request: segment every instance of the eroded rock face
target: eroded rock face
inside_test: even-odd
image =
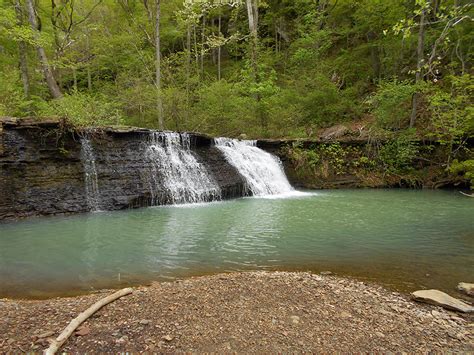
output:
[[[83,168],[80,159],[80,144],[71,137],[58,144],[60,138],[55,130],[37,126],[33,127],[4,128],[0,136],[0,195],[0,220],[37,215],[47,214],[80,212],[87,211],[87,205],[84,195]]]
[[[420,290],[412,293],[412,297],[417,301],[431,304],[440,306],[444,308],[461,312],[469,313],[470,312],[474,312],[474,307],[445,293],[438,290]]]
[[[31,216],[85,212],[90,210],[85,193],[84,165],[81,159],[81,136],[85,132],[65,132],[59,128],[59,122],[36,123],[31,120],[0,120],[0,195],[0,221]],[[150,171],[150,163],[144,155],[146,141],[151,131],[144,129],[106,129],[99,132],[88,133],[94,150],[100,194],[100,208],[104,210],[113,210],[149,206],[151,202],[150,188],[144,176]],[[238,197],[245,195],[244,180],[234,167],[227,163],[223,155],[212,144],[212,139],[204,135],[191,134],[191,147],[196,157],[208,170],[221,189],[222,199]]]

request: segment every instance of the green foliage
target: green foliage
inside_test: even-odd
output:
[[[378,125],[384,128],[402,128],[407,126],[411,110],[411,103],[413,94],[417,91],[416,85],[415,85],[408,81],[402,81],[395,80],[391,81],[385,81],[380,83],[376,92],[369,101],[372,107],[372,111],[376,118]]]
[[[390,173],[402,173],[411,170],[413,167],[413,161],[419,151],[419,147],[417,143],[413,141],[413,137],[410,135],[402,135],[392,140],[382,146],[379,153],[379,158],[386,171]]]
[[[340,143],[334,143],[330,144],[325,144],[321,145],[319,149],[321,158],[322,159],[328,162],[329,165],[335,173],[336,175],[340,175],[346,173],[346,158],[348,151],[343,149]]]
[[[39,0],[35,2],[41,30],[39,34],[32,31],[24,7],[19,17],[11,1],[0,1],[0,114],[16,116],[37,115],[54,115],[68,118],[78,125],[126,124],[158,128],[157,98],[163,101],[165,129],[195,130],[214,135],[261,137],[304,137],[314,135],[317,129],[339,123],[375,118],[378,128],[403,131],[408,125],[413,93],[420,92],[418,134],[434,138],[445,145],[449,159],[455,158],[456,148],[474,130],[472,102],[472,27],[473,7],[465,2],[444,1],[436,10],[428,0],[405,2],[395,0],[284,1],[268,0],[259,2],[259,23],[256,62],[251,64],[249,27],[245,3],[236,1],[196,1],[170,0],[162,3],[160,24],[162,88],[158,94],[155,84],[155,43],[154,2],[86,0],[74,3],[73,10],[67,1],[53,9],[51,1]],[[61,100],[51,101],[36,53],[37,45],[44,47],[56,79],[65,95]],[[407,152],[402,150],[403,142],[383,147],[385,163],[397,170],[404,169],[414,148],[406,141]],[[415,85],[417,32],[422,8],[429,18],[426,29],[422,68],[424,84]],[[336,171],[348,171],[337,160],[349,157],[327,147],[305,157],[310,167],[322,161],[330,162]],[[24,94],[19,67],[21,42],[26,44],[25,55],[30,84],[29,96]],[[359,157],[352,163],[370,169],[374,165],[372,157]],[[392,153],[403,152],[399,162]],[[222,80],[217,80],[219,62]]]
[[[298,143],[294,143],[291,147],[287,147],[285,153],[290,159],[296,171],[302,170],[307,173],[318,175],[328,176],[329,174],[342,175],[348,172],[351,163],[347,158],[351,151],[349,147],[343,148],[340,143],[321,144],[311,149],[305,149]]]
[[[451,87],[449,92],[444,91],[442,87],[434,85],[426,89],[428,97],[432,129],[429,135],[435,137],[441,144],[449,144],[460,143],[463,137],[474,134],[474,109],[472,102],[474,95],[474,84],[473,77],[467,73],[461,76],[451,76],[446,79],[446,83]]]
[[[370,170],[374,170],[377,166],[377,161],[366,156],[360,156],[359,158],[354,161],[353,162],[354,167],[360,167],[370,171]]]
[[[252,108],[254,104],[253,98],[239,94],[240,88],[224,80],[220,80],[200,89],[198,95],[198,100],[195,106],[195,115],[192,120],[194,124],[195,130],[202,130],[215,135],[237,136],[243,133],[250,132],[249,127],[242,127],[241,124],[243,117],[252,117]],[[257,124],[254,120],[247,123],[254,129]]]
[[[77,92],[72,94],[66,94],[63,98],[51,101],[51,102],[40,107],[38,114],[41,116],[54,116],[67,119],[68,121],[77,126],[119,125],[123,123],[123,119],[120,108],[116,102],[110,100],[110,98],[99,94],[93,95]]]
[[[0,71],[0,116],[23,116],[24,112],[28,105],[28,103],[24,97],[19,79],[19,74],[17,70],[14,70],[9,72]]]
[[[317,167],[320,162],[320,156],[315,149],[303,149],[301,143],[296,142],[291,145],[285,148],[285,155],[289,157],[296,171],[308,169],[313,172],[315,171]]]
[[[48,41],[47,36],[43,36],[37,39],[34,38],[33,32],[30,26],[21,24],[18,24],[18,20],[12,5],[11,7],[4,8],[0,7],[0,40],[3,36],[3,38],[16,41],[22,41],[27,43],[31,45],[47,45]]]
[[[469,180],[471,185],[471,189],[474,189],[474,160],[470,159],[471,160],[459,161],[456,158],[452,163],[448,171],[454,174],[458,174],[462,173],[465,179]]]

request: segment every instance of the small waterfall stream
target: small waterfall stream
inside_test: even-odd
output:
[[[209,173],[204,165],[197,160],[190,148],[190,138],[187,133],[165,132],[153,132],[147,146],[146,153],[151,165],[151,173],[148,181],[152,198],[152,205],[165,203],[174,204],[193,203],[210,201],[220,199],[221,195],[220,188]],[[165,188],[165,198],[158,192]]]
[[[141,180],[141,189],[146,194],[149,190],[149,201],[144,205],[187,204],[213,201],[222,199],[222,194],[219,185],[203,163],[199,161],[199,155],[191,149],[191,139],[189,134],[173,132],[151,132],[146,140],[141,143],[140,153],[123,152],[132,156],[139,156],[141,161],[138,170],[131,174],[137,174]],[[245,180],[248,193],[255,196],[265,196],[290,194],[295,191],[288,182],[279,158],[258,148],[255,141],[244,141],[226,138],[215,138],[215,145],[222,153],[226,161],[235,168]],[[81,159],[84,171],[85,196],[90,211],[99,211],[110,203],[105,194],[102,199],[98,178],[96,158],[96,153],[89,138],[83,137],[81,141]],[[106,165],[102,168],[110,174],[115,172]],[[104,191],[108,191],[108,179],[102,187]],[[105,160],[109,159],[106,155]]]
[[[95,154],[93,148],[89,139],[85,137],[81,138],[81,160],[84,167],[84,174],[85,190],[87,202],[90,210],[93,211],[100,211],[100,194],[98,180],[98,176],[96,166],[96,159]]]
[[[294,190],[290,184],[284,172],[281,162],[279,158],[261,149],[256,146],[256,141],[230,139],[228,138],[215,138],[216,147],[224,154],[228,162],[236,168],[239,172],[247,181],[248,187],[254,196],[260,196],[286,194],[294,192]]]

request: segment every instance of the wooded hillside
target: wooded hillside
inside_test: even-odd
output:
[[[0,7],[0,115],[19,116],[64,116],[77,125],[124,124],[176,130],[199,131],[215,135],[261,137],[312,137],[319,128],[342,122],[363,121],[380,130],[399,131],[413,126],[419,134],[451,142],[473,131],[472,93],[473,19],[474,10],[470,0],[193,0],[1,0]]]

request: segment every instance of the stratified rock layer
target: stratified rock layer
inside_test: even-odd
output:
[[[94,149],[100,193],[100,208],[104,210],[114,210],[147,206],[151,204],[152,198],[149,185],[144,177],[150,170],[150,162],[144,155],[146,144],[151,134],[151,130],[130,128],[106,129],[85,132],[64,130],[58,121],[37,122],[32,120],[2,119],[0,125],[0,220],[4,220],[39,215],[62,214],[85,212],[89,210],[85,192],[84,167],[80,157],[81,149],[80,136],[87,134]],[[225,159],[223,155],[212,144],[212,139],[204,135],[190,133],[191,148],[199,161],[205,166],[219,186],[223,200],[245,195],[244,179]]]

